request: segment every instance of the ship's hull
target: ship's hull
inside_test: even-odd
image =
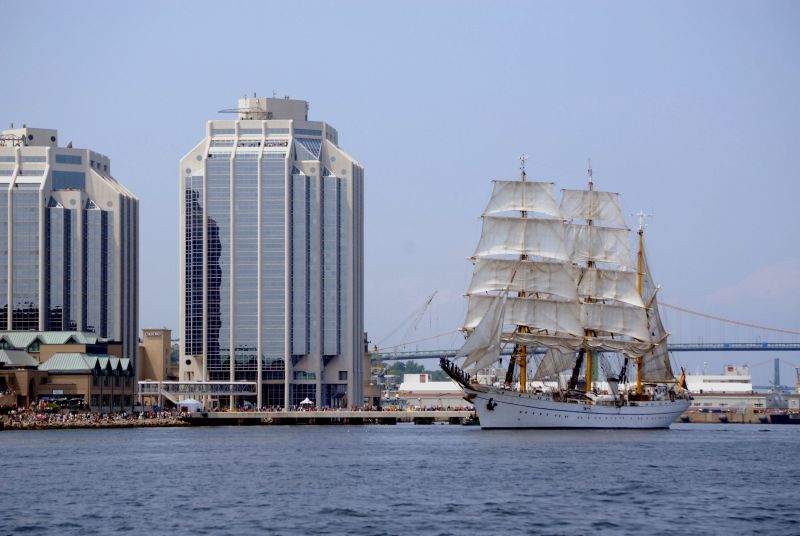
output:
[[[466,398],[471,399],[483,429],[666,429],[689,407],[690,401],[685,399],[639,402],[631,402],[630,405],[621,406],[555,401],[550,396],[538,394],[525,394],[512,391],[488,388],[465,388]]]

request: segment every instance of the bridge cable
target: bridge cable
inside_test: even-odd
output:
[[[661,302],[660,304],[667,308],[687,313],[693,315],[705,318],[732,324],[747,327],[768,331],[794,335],[800,335],[800,331],[796,331],[770,327],[754,324],[733,320],[708,314],[695,311],[681,307]]]

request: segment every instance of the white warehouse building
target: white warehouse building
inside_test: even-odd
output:
[[[180,381],[256,381],[258,393],[248,401],[260,406],[291,408],[307,398],[320,407],[346,407],[363,403],[363,168],[338,146],[338,132],[325,122],[309,121],[307,101],[255,97],[239,99],[236,120],[209,120],[204,139],[180,161],[180,289]]]

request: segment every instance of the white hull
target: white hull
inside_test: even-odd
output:
[[[483,429],[532,429],[536,428],[613,429],[666,429],[690,406],[690,401],[685,399],[641,402],[634,402],[624,406],[586,404],[582,403],[554,401],[550,396],[541,394],[524,394],[512,391],[484,387],[474,388],[465,388],[465,393],[471,398]]]

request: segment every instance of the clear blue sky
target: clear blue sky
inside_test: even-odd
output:
[[[382,339],[436,290],[440,292],[415,336],[445,332],[461,325],[471,267],[465,258],[472,253],[480,232],[479,216],[490,192],[489,178],[516,177],[519,153],[528,153],[530,177],[554,180],[561,187],[582,187],[589,156],[598,188],[621,192],[627,214],[645,210],[656,215],[648,231],[651,261],[667,302],[751,322],[800,330],[800,4],[796,2],[124,2],[1,2],[4,47],[0,59],[0,125],[19,124],[60,129],[60,139],[110,155],[115,176],[141,198],[141,326],[178,327],[178,159],[202,138],[204,123],[245,93],[289,95],[311,101],[311,119],[327,121],[339,130],[341,145],[366,168],[366,326],[375,341]],[[675,339],[718,339],[727,335],[700,323],[674,322]],[[709,362],[757,362],[772,355],[714,356]],[[457,336],[430,342],[433,347],[458,344]],[[690,369],[706,357],[691,359]]]

